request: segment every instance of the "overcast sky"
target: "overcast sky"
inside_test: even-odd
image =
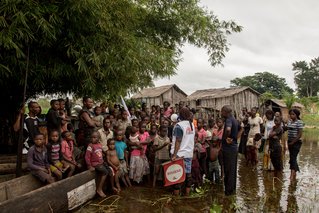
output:
[[[312,59],[319,56],[319,0],[269,0],[265,1],[251,0],[202,0],[201,4],[206,7],[216,15],[221,20],[234,20],[238,24],[244,27],[242,32],[234,34],[228,37],[230,48],[223,61],[223,66],[211,67],[208,61],[208,57],[205,49],[200,49],[190,45],[186,45],[183,49],[183,60],[178,67],[177,74],[169,79],[161,79],[154,82],[156,86],[171,84],[175,83],[188,95],[197,90],[202,89],[229,87],[232,79],[249,75],[253,75],[254,73],[268,71],[286,79],[289,86],[295,88],[293,78],[292,63],[296,61],[300,61],[304,60],[308,62]]]

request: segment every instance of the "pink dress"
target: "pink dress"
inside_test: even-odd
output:
[[[143,146],[142,150],[136,149],[135,149],[131,152],[130,165],[129,178],[138,183],[142,181],[143,176],[146,175],[150,174],[150,170],[149,165],[147,158],[145,154],[147,149],[147,145],[143,145]],[[144,142],[148,139],[149,135],[148,131],[143,133],[144,134],[139,134],[138,137],[140,142]],[[130,136],[130,140],[133,142],[137,139],[136,136]]]
[[[173,110],[169,107],[169,109],[168,107],[166,111],[164,111],[163,116],[167,118],[171,118],[169,117],[173,114]]]
[[[63,156],[64,159],[71,162],[75,163],[75,160],[73,158],[73,151],[74,147],[72,139],[71,141],[62,140],[64,141],[61,142],[61,152]]]

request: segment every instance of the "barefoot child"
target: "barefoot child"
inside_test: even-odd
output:
[[[146,156],[148,160],[150,168],[150,173],[153,174],[154,174],[155,154],[154,148],[153,143],[154,145],[154,140],[158,135],[157,133],[158,129],[156,124],[152,124],[150,128],[148,141],[149,141],[148,145],[147,146]]]
[[[214,136],[218,137],[218,140],[221,141],[222,141],[222,139],[224,131],[224,120],[221,118],[219,118],[216,120],[216,124],[217,128],[214,128],[212,136],[214,137]],[[224,168],[222,152],[221,147],[218,155],[218,160],[220,167],[220,171],[221,177],[219,178],[223,179],[224,175]],[[221,144],[219,145],[221,146]]]
[[[103,157],[102,150],[102,146],[99,142],[99,136],[98,132],[94,131],[91,135],[91,143],[88,145],[85,156],[85,160],[88,168],[91,171],[96,171],[98,176],[97,181],[97,188],[96,190],[97,194],[101,197],[106,197],[106,196],[103,191],[103,186],[105,182],[107,176],[109,176],[113,177],[112,171],[111,170],[108,165],[104,162]]]
[[[142,181],[144,175],[148,175],[149,173],[149,165],[145,155],[147,144],[142,144],[142,142],[145,142],[147,138],[148,133],[144,131],[146,126],[143,122],[141,125],[140,123],[140,129],[139,133],[136,127],[132,127],[131,132],[129,139],[129,143],[131,147],[132,150],[131,153],[129,178],[138,183]]]
[[[117,156],[117,154],[115,148],[115,143],[114,139],[108,139],[107,143],[108,147],[108,149],[106,152],[107,162],[110,167],[113,171],[114,175],[114,179],[113,178],[111,184],[112,186],[112,190],[117,193],[120,192],[119,176],[120,174],[120,162]],[[114,186],[114,181],[115,181],[116,188],[115,186]]]
[[[146,124],[144,123],[140,123],[139,130],[139,139],[141,146],[142,144],[141,157],[143,161],[143,176],[147,175],[148,183],[151,184],[150,173],[149,161],[148,160],[146,155],[147,151],[148,144],[150,143],[149,137],[150,138],[149,134],[146,130]]]
[[[253,166],[254,166],[258,163],[257,154],[257,148],[258,148],[260,144],[260,140],[262,137],[260,133],[256,133],[254,137],[252,138],[248,138],[248,140],[246,145],[247,153],[246,151],[247,156],[246,158],[247,160],[246,165],[250,164],[249,163]]]
[[[74,157],[73,155],[74,147],[74,143],[73,138],[71,133],[67,131],[66,131],[64,132],[63,132],[61,136],[62,136],[61,148],[61,152],[66,165],[68,165],[70,168],[67,177],[71,177],[72,176],[74,172],[76,167],[80,168],[82,166],[76,162]]]
[[[142,162],[140,157],[141,155],[142,145],[140,144],[138,132],[138,128],[134,126],[132,126],[129,138],[129,143],[131,151],[130,156],[130,157],[129,178],[138,183],[142,180],[141,172],[142,173],[140,166],[141,167],[143,166],[143,162]]]
[[[29,149],[28,154],[27,160],[28,166],[31,171],[32,176],[33,175],[45,183],[51,183],[55,182],[53,177],[51,176],[50,165],[48,161],[48,156],[46,147],[44,145],[44,138],[43,134],[39,133],[34,136],[34,142],[35,144]]]
[[[61,147],[59,134],[58,130],[51,130],[49,137],[49,142],[47,145],[48,154],[48,158],[50,165],[50,169],[52,173],[56,176],[58,180],[61,180],[62,179],[62,175],[69,167],[69,166],[63,159],[63,157],[61,151]]]
[[[215,135],[212,139],[212,143],[210,145],[210,155],[208,173],[208,178],[211,182],[218,183],[220,182],[220,174],[218,157],[220,149],[221,149],[221,143],[220,139],[216,136]]]
[[[122,130],[118,130],[116,134],[115,148],[117,155],[118,158],[120,162],[120,169],[119,167],[120,172],[120,176],[119,176],[125,185],[127,187],[131,186],[131,183],[128,174],[128,168],[129,168],[127,163],[128,161],[128,157],[127,146],[125,142],[123,140],[123,132]]]
[[[168,129],[167,127],[162,125],[159,130],[159,135],[156,136],[154,140],[153,147],[154,152],[155,150],[155,157],[154,172],[153,183],[153,187],[155,187],[157,179],[160,173],[160,171],[162,168],[161,164],[165,162],[170,160],[169,151],[169,149],[168,145],[170,144],[170,140],[168,136]]]
[[[196,188],[202,185],[203,181],[202,175],[201,172],[200,163],[199,165],[200,152],[202,148],[202,146],[200,142],[199,143],[198,134],[196,131],[195,136],[195,143],[193,153],[192,164],[191,168],[192,180],[192,185],[193,183],[195,188]]]

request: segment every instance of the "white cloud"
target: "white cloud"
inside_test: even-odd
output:
[[[319,48],[319,14],[316,8],[319,8],[319,1],[313,0],[299,1],[301,0],[270,0],[266,1],[246,0],[237,1],[231,0],[203,0],[201,4],[206,7],[221,19],[226,20],[234,20],[240,25],[244,27],[242,32],[229,36],[230,47],[230,51],[226,53],[226,57],[223,61],[224,66],[211,67],[205,49],[200,49],[190,45],[185,45],[184,49],[183,60],[178,67],[177,74],[169,79],[162,79],[154,81],[156,86],[175,83],[188,94],[196,91],[194,90],[221,87],[228,87],[232,79],[249,75],[259,72],[268,71],[286,79],[289,86],[295,88],[293,79],[292,62],[304,60],[309,61],[314,58],[319,56],[318,50]]]

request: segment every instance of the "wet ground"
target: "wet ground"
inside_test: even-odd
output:
[[[240,155],[238,161],[238,169],[237,192],[235,196],[225,197],[223,193],[223,185],[211,185],[207,184],[189,197],[173,197],[170,190],[166,188],[158,188],[154,189],[144,186],[134,186],[128,189],[124,189],[119,195],[111,195],[105,199],[96,199],[89,202],[76,211],[77,213],[100,212],[134,212],[138,213],[163,212],[241,212],[319,212],[319,170],[318,166],[319,158],[319,130],[306,130],[304,133],[304,140],[298,160],[301,172],[297,174],[297,182],[291,184],[289,178],[290,173],[288,161],[288,152],[285,156],[284,172],[281,177],[275,178],[272,172],[263,171],[260,164],[255,168],[246,166],[244,158]]]

